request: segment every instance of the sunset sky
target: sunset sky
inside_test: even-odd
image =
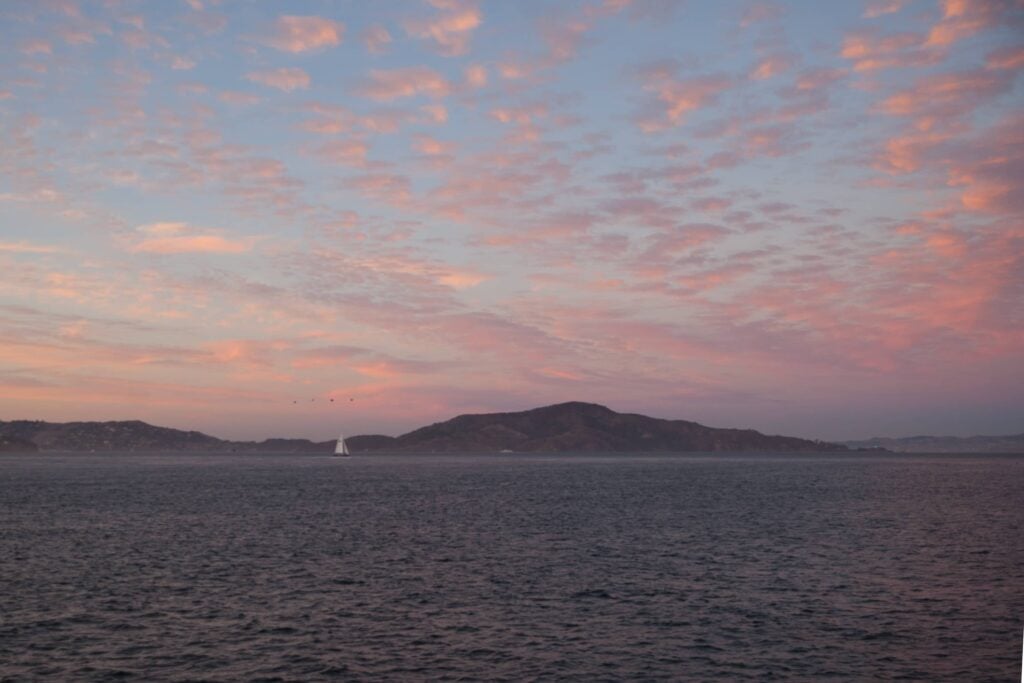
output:
[[[825,439],[1024,431],[1024,52],[1023,1],[724,2],[667,0],[308,2],[3,0],[0,8],[0,419],[92,420],[135,419],[232,438],[402,432],[461,413],[518,410],[574,399],[602,403],[616,410]]]

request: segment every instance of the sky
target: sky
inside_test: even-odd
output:
[[[573,399],[601,403],[615,410],[822,439],[923,434],[1006,434],[1024,429],[1024,0],[905,0],[756,2],[644,0],[474,1],[3,0],[0,4],[0,419],[91,420],[134,419],[231,438],[330,437],[339,432],[397,434],[463,413],[520,410]]]

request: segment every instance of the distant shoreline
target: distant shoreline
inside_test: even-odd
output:
[[[397,436],[359,435],[345,439],[351,453],[528,453],[547,454],[570,453],[870,453],[1024,453],[1024,434],[1004,437],[912,437],[905,439],[874,439],[834,443],[789,436],[767,435],[751,429],[715,428],[684,420],[666,420],[637,414],[619,413],[599,404],[570,402],[517,412],[462,415]],[[52,423],[43,421],[0,421],[0,452],[89,452],[122,451],[133,452],[330,454],[334,451],[335,441],[274,438],[257,442],[223,440],[203,433],[156,426],[140,421]]]

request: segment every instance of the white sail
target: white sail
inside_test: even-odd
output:
[[[343,435],[339,435],[336,445],[335,451],[335,455],[347,456],[350,455],[348,448]]]

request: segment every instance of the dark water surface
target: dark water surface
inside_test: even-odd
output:
[[[0,679],[5,680],[407,680],[500,679],[649,680],[1018,680],[1020,674],[1024,579],[1024,456],[370,456],[96,455],[0,456]]]

